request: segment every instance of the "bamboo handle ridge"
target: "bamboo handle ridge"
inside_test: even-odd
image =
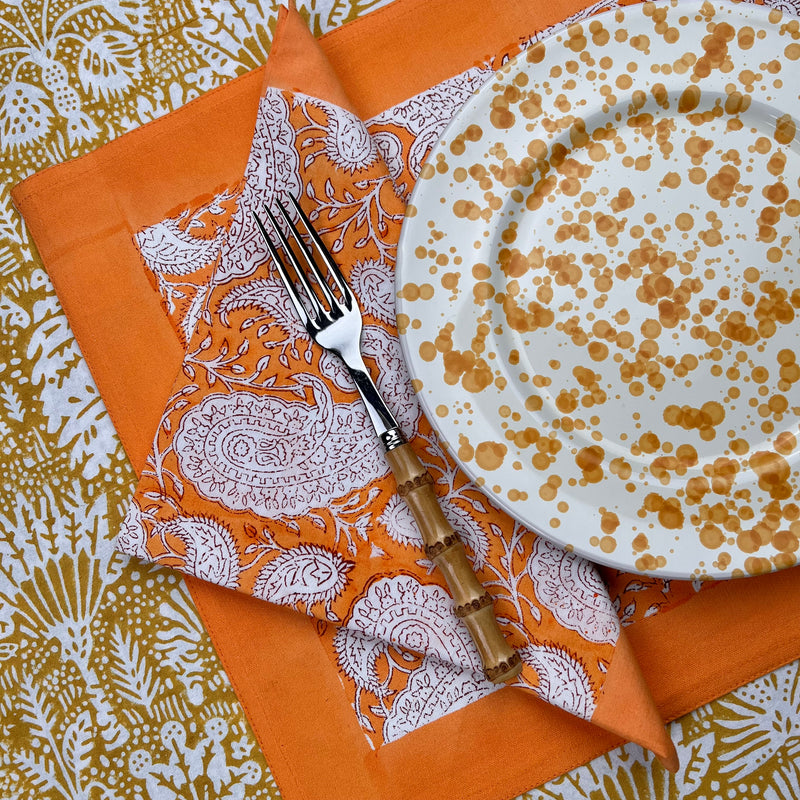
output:
[[[492,597],[479,582],[460,539],[444,516],[433,488],[433,479],[420,462],[410,445],[406,443],[388,451],[386,456],[398,484],[398,492],[408,505],[422,533],[426,554],[442,572],[454,600],[456,615],[463,619],[479,652],[487,679],[494,683],[508,682],[519,674],[522,667],[520,656],[506,641],[495,616]]]

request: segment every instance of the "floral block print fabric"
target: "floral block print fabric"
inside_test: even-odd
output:
[[[496,510],[457,470],[422,417],[400,355],[393,317],[393,261],[406,196],[425,151],[455,106],[485,74],[478,70],[427,98],[405,106],[406,124],[390,126],[386,117],[374,122],[375,136],[348,110],[301,95],[268,89],[261,103],[251,156],[240,195],[224,191],[211,201],[139,234],[139,247],[180,333],[193,329],[184,362],[118,543],[123,551],[342,625],[331,641],[336,661],[355,696],[371,695],[370,703],[355,703],[364,728],[387,741],[491,691],[466,628],[453,612],[450,597],[425,555],[409,511],[397,494],[378,440],[341,362],[309,340],[269,260],[251,214],[276,194],[301,196],[329,248],[341,264],[364,309],[364,355],[377,366],[378,385],[437,482],[449,519],[463,535],[483,582],[494,595],[501,621],[526,663],[519,684],[572,713],[591,719],[619,630],[619,621],[594,567],[536,537]],[[404,712],[406,695],[419,698],[420,685],[435,686],[450,670],[452,687],[429,703],[422,717]],[[397,647],[427,656],[411,674],[409,656],[397,670],[385,654]],[[166,264],[160,245],[171,235],[188,257]],[[233,212],[226,237],[221,234],[225,212]],[[440,107],[439,119],[425,116],[430,104]]]
[[[36,170],[86,152],[262,62],[270,43],[277,9],[258,2],[78,2],[74,0],[16,0],[0,6],[0,295],[0,461],[4,475],[0,520],[0,797],[29,799],[126,798],[276,797],[280,795],[178,573],[116,555],[110,546],[135,479],[23,223],[10,206],[9,188]],[[770,797],[790,800],[800,794],[796,763],[800,707],[797,666],[791,664],[680,720],[671,728],[684,768],[674,779],[663,773],[648,754],[630,744],[536,790],[525,798],[655,798]],[[373,2],[319,2],[301,5],[316,34],[379,5]],[[633,590],[611,594],[621,612],[641,614],[664,604],[665,585],[636,582]],[[79,56],[91,38],[108,43],[91,83]],[[38,124],[22,130],[23,117],[11,103],[12,87],[22,90],[26,109]],[[85,114],[86,139],[69,134],[69,119]],[[35,57],[49,43],[49,62],[61,65],[45,72]],[[406,660],[386,646],[383,652],[402,667]],[[768,2],[799,14],[796,3]],[[621,575],[621,590],[633,580]],[[330,624],[330,639],[340,628]]]

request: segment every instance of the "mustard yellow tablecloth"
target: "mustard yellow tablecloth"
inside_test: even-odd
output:
[[[143,567],[113,553],[111,541],[135,481],[43,270],[10,203],[9,187],[32,172],[87,151],[264,62],[278,10],[265,4],[182,2],[174,4],[63,2],[6,3],[0,10],[0,160],[4,188],[0,204],[0,480],[0,688],[0,796],[16,798],[170,797],[162,787],[172,784],[174,797],[271,797],[279,794],[181,580],[168,571]],[[800,728],[797,665],[790,665],[675,723],[672,731],[684,765],[678,777],[668,779],[641,750],[629,746],[530,793],[529,797],[727,797],[798,796],[800,785],[794,766]],[[311,2],[305,10],[318,34],[382,3]]]

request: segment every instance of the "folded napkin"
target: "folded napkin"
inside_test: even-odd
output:
[[[260,69],[82,158],[33,176],[13,191],[14,202],[23,214],[133,465],[141,471],[186,350],[167,317],[140,261],[148,252],[145,232],[181,217],[173,231],[206,229],[206,239],[221,247],[233,215],[220,208],[239,194],[264,78]],[[515,795],[615,746],[620,739],[536,699],[532,690],[502,689],[379,747],[383,728],[368,736],[353,707],[369,696],[344,676],[336,657],[336,638],[343,627],[187,576],[188,586],[285,797],[497,798]],[[661,726],[648,709],[637,662],[643,668],[663,719],[672,719],[800,655],[798,620],[800,577],[794,569],[696,592],[692,585],[602,571],[613,605],[627,626],[617,641],[592,720],[599,724],[614,716],[613,697],[620,697],[619,716],[629,713],[624,735],[645,743]],[[441,99],[440,83],[516,48],[506,46],[581,11],[581,4],[566,0],[535,8],[502,0],[400,0],[313,43],[296,14],[284,14],[269,62],[271,84],[347,108],[355,109],[379,141],[377,118],[394,106],[424,135],[427,113],[414,113],[416,95],[430,91]],[[445,663],[446,672],[407,671],[418,677],[404,696],[423,722],[430,708],[440,708],[435,687],[450,687],[454,670]],[[173,320],[185,319],[194,289],[187,285],[184,298],[174,294]],[[692,741],[679,743],[688,776],[693,768]],[[402,667],[410,653],[390,650]]]
[[[365,409],[339,360],[310,342],[268,257],[252,213],[277,196],[287,205],[289,192],[300,199],[352,285],[365,313],[364,351],[374,364],[379,388],[434,479],[447,516],[465,541],[480,579],[492,594],[506,637],[522,656],[524,669],[515,687],[654,750],[669,767],[676,768],[673,745],[621,636],[619,618],[595,567],[524,529],[472,486],[443,450],[418,406],[400,354],[394,319],[394,257],[407,198],[426,153],[447,121],[496,66],[490,63],[367,123],[361,120],[326,66],[323,55],[291,6],[281,15],[243,183],[136,233],[140,252],[186,351],[117,545],[121,551],[340,625],[332,642],[342,681],[351,687],[360,724],[378,746],[496,689],[482,677],[479,657],[438,573],[426,558],[410,512],[400,497]],[[285,39],[303,43],[302,62],[282,58]],[[426,686],[436,687],[423,714],[416,707]],[[320,68],[291,73],[312,58]],[[627,685],[611,692],[622,669]],[[313,78],[328,74],[318,88]]]

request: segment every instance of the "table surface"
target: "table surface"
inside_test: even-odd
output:
[[[33,172],[84,153],[263,63],[268,52],[278,10],[261,0],[179,0],[175,3],[56,0],[18,0],[0,6],[0,323],[0,708],[0,797],[21,798],[237,798],[281,796],[183,583],[175,572],[131,561],[113,551],[113,540],[136,480],[37,255],[9,198],[10,187]],[[800,675],[796,662],[761,678],[675,722],[671,730],[683,764],[677,776],[667,776],[640,747],[625,746],[523,796],[527,798],[794,798],[800,795],[800,775],[794,763],[800,753]],[[298,4],[316,35],[385,4],[387,0],[306,0]],[[766,3],[800,14],[800,0]]]

